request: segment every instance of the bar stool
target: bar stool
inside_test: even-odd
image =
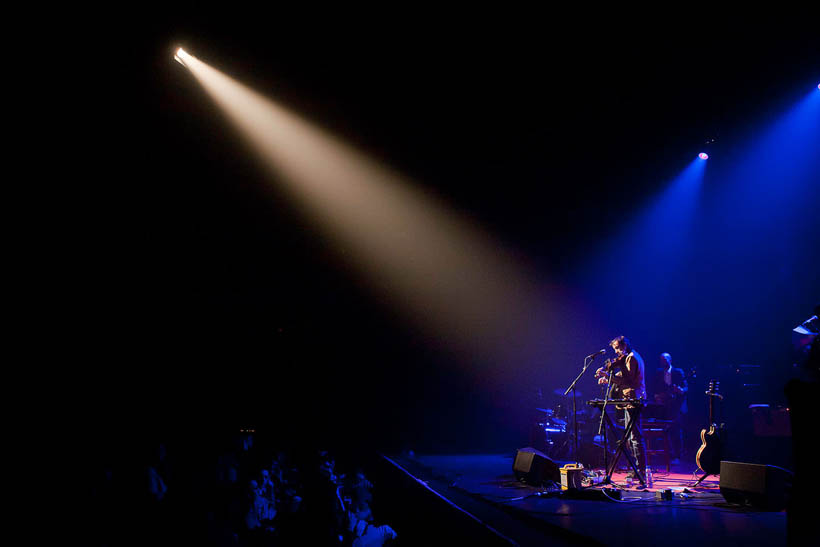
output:
[[[651,456],[658,455],[662,455],[665,461],[667,474],[671,471],[670,460],[670,429],[673,422],[670,420],[663,420],[650,418],[643,421],[642,433],[646,443],[646,449],[647,459]],[[660,441],[660,447],[658,447],[658,441]]]

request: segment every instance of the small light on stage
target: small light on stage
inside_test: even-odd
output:
[[[702,152],[700,153],[699,153],[698,157],[703,160],[707,160],[709,156],[706,153]]]

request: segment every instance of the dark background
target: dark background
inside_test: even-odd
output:
[[[66,248],[72,341],[86,356],[71,378],[86,416],[113,429],[207,430],[248,424],[290,439],[330,438],[394,449],[508,449],[526,443],[525,417],[536,386],[548,393],[568,386],[586,354],[605,347],[611,337],[626,333],[654,370],[660,351],[672,352],[678,366],[699,368],[689,406],[705,410],[702,388],[710,377],[723,377],[730,391],[737,364],[760,365],[760,401],[782,403],[782,383],[794,373],[789,330],[807,318],[817,301],[817,164],[798,177],[772,217],[764,193],[740,206],[731,197],[741,182],[729,175],[758,136],[820,83],[820,43],[809,29],[773,23],[746,27],[688,16],[681,26],[661,19],[652,24],[594,24],[582,19],[510,13],[473,20],[420,13],[364,17],[278,14],[241,20],[191,17],[127,26],[96,73],[99,84],[84,97],[83,154],[74,166],[85,182],[72,197],[77,231]],[[334,242],[326,239],[279,191],[191,75],[171,58],[177,45],[396,168],[485,228],[540,273],[541,281],[591,310],[589,333],[575,333],[575,353],[550,352],[550,341],[568,333],[544,332],[543,353],[525,363],[506,363],[516,381],[496,390],[470,372],[471,362],[409,323],[366,288]],[[695,156],[709,138],[717,138],[704,181],[704,214],[696,223],[694,251],[676,271],[672,284],[651,266],[667,258],[641,255],[641,247],[601,253]],[[616,273],[637,254],[641,273],[612,288]],[[583,399],[596,395],[591,379],[585,378]],[[743,208],[743,229],[730,217]],[[784,184],[771,174],[773,189]]]

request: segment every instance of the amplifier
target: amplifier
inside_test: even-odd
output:
[[[720,491],[727,502],[750,506],[766,510],[779,511],[786,508],[792,484],[792,472],[775,466],[760,464],[720,461]]]

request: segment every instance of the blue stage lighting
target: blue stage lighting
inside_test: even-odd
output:
[[[703,160],[706,160],[710,157],[704,152],[702,152],[698,154],[698,157]]]

